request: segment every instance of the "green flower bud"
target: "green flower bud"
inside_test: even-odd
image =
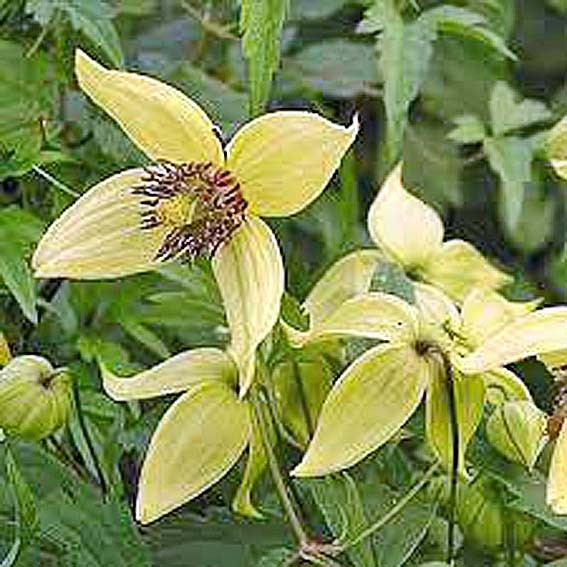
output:
[[[547,440],[546,432],[547,420],[546,414],[537,408],[532,402],[523,400],[521,401],[510,401],[499,405],[489,418],[487,422],[486,431],[489,442],[503,455],[510,460],[518,463],[531,470]]]
[[[71,378],[65,369],[54,369],[46,359],[33,355],[26,355],[12,359],[0,372],[0,427],[9,435],[29,440],[40,440],[50,435],[65,424],[70,412],[72,396]]]

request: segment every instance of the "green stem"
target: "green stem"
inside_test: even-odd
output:
[[[455,546],[456,520],[455,516],[457,501],[459,455],[460,452],[459,443],[458,419],[456,402],[454,373],[450,359],[444,351],[438,350],[442,359],[445,374],[449,409],[449,416],[451,428],[452,444],[452,458],[450,476],[450,490],[448,508],[447,556],[447,563],[452,566],[455,559]]]
[[[298,391],[300,402],[306,425],[306,427],[309,438],[313,437],[314,427],[310,414],[309,407],[307,397],[297,361],[294,360],[292,364],[293,364],[293,375]]]
[[[89,453],[94,465],[96,473],[102,492],[105,497],[108,493],[108,488],[96,451],[83,414],[78,385],[75,380],[73,383],[73,391],[74,403],[79,426],[81,430],[87,446]]]
[[[46,171],[41,168],[35,164],[32,168],[33,171],[45,179],[63,192],[72,197],[77,198],[81,196],[80,194],[74,191],[58,180]]]
[[[439,463],[434,463],[426,472],[422,478],[383,516],[356,536],[340,545],[337,549],[342,552],[349,548],[357,545],[365,539],[379,530],[393,519],[396,515],[400,513],[403,509],[429,482],[439,467]]]
[[[292,529],[300,545],[304,545],[308,540],[307,535],[288,490],[282,474],[273,448],[268,433],[270,426],[262,402],[255,392],[251,396],[252,405],[257,419],[269,469],[282,506],[289,520]]]

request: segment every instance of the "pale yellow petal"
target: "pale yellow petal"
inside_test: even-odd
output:
[[[461,314],[463,321],[461,332],[471,348],[475,348],[483,342],[487,337],[496,332],[502,327],[535,310],[540,302],[539,300],[527,302],[510,302],[497,292],[480,288],[476,288],[467,295],[463,304]]]
[[[155,520],[199,495],[225,475],[242,454],[250,438],[250,418],[248,404],[239,400],[229,387],[219,382],[207,382],[193,388],[179,398],[166,412],[153,435],[142,467],[136,511],[137,520],[145,524]]]
[[[422,278],[441,289],[454,300],[461,303],[473,288],[497,289],[512,281],[511,277],[505,274],[490,264],[474,246],[467,242],[460,240],[451,240],[444,243],[435,255],[431,256],[420,272]]]
[[[430,367],[424,359],[416,356],[413,349],[405,346],[380,345],[368,351],[347,368],[335,384],[323,406],[314,436],[302,461],[291,473],[296,476],[306,477],[324,475],[352,466],[390,439],[413,414],[420,402],[429,379]]]
[[[448,388],[447,379],[443,372],[439,372],[434,375],[427,391],[426,416],[426,431],[428,442],[436,455],[447,470],[451,470],[453,447]],[[454,389],[459,439],[459,473],[465,475],[465,455],[467,447],[479,424],[482,416],[485,391],[483,379],[479,376],[470,375],[466,376],[456,372],[454,376]]]
[[[464,372],[469,373],[483,372],[539,354],[567,348],[567,307],[550,307],[533,312],[502,328],[497,332],[489,337],[475,350],[471,354],[460,361],[459,365]]]
[[[212,348],[199,348],[183,352],[176,355],[146,371],[140,373],[132,377],[124,378],[115,375],[106,368],[102,370],[103,385],[106,393],[114,399],[120,401],[150,398],[184,391],[200,383],[208,381],[218,381],[228,384],[236,381],[237,373],[235,366],[230,356],[220,349]]]
[[[546,155],[559,177],[567,180],[567,115],[555,125],[549,132],[545,145]]]
[[[459,328],[460,324],[460,317],[458,309],[451,299],[438,289],[428,284],[415,283],[414,288],[415,302],[423,320],[430,325],[436,325],[441,327],[455,330]]]
[[[333,123],[314,113],[303,111],[277,111],[262,116],[250,122],[240,129],[227,147],[227,166],[238,178],[244,198],[249,203],[251,212],[263,216],[289,216],[303,209],[320,195],[338,167],[344,155],[354,141],[358,131],[358,121],[356,117],[349,128]]]
[[[486,401],[492,404],[500,404],[509,401],[533,401],[530,393],[527,387],[521,379],[521,378],[511,371],[505,368],[497,368],[482,374],[486,389]]]
[[[567,514],[567,419],[563,424],[559,435],[556,441],[550,466],[548,478],[546,499],[547,503],[556,514]]]
[[[444,231],[441,219],[435,210],[410,193],[403,187],[401,176],[403,166],[399,163],[389,175],[382,186],[368,213],[368,226],[371,237],[379,248],[407,269],[412,270],[423,266],[432,255],[437,252],[441,245]]]
[[[551,374],[553,374],[556,379],[559,379],[566,374],[567,368],[567,349],[538,354],[537,357],[546,367]]]
[[[141,207],[139,197],[132,193],[132,188],[139,184],[144,173],[142,169],[131,169],[113,176],[96,185],[81,197],[51,225],[41,240],[31,261],[36,277],[50,278],[61,277],[77,279],[96,279],[117,277],[152,269],[159,264],[154,260],[166,232],[163,227],[141,230]]]
[[[363,337],[399,343],[408,344],[417,338],[419,328],[418,313],[414,307],[397,296],[378,292],[369,292],[346,301],[328,317],[317,326],[307,332],[288,335],[290,342],[297,347],[303,346],[309,342],[335,337]]]
[[[117,121],[133,142],[154,161],[160,159],[180,163],[195,161],[208,161],[221,165],[224,159],[221,145],[214,132],[214,126],[203,110],[193,101],[176,89],[158,80],[138,74],[106,69],[81,50],[76,50],[75,69],[79,86],[91,99]]]
[[[11,350],[5,337],[1,331],[0,334],[0,367],[5,366],[12,358]]]
[[[284,291],[284,271],[282,257],[276,240],[270,228],[260,218],[250,217],[234,235],[229,242],[220,248],[213,258],[212,264],[215,276],[222,295],[231,335],[230,351],[237,363],[240,373],[240,395],[244,396],[250,385],[254,374],[255,350],[266,337],[278,320],[282,295]]]
[[[378,263],[384,256],[377,250],[357,250],[340,259],[329,268],[315,285],[303,304],[310,318],[310,326],[316,327],[343,303],[353,297],[369,291],[372,278]]]

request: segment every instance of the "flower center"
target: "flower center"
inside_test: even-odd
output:
[[[186,260],[192,260],[198,257],[211,257],[221,245],[229,240],[235,230],[244,223],[247,203],[242,196],[239,183],[232,173],[209,162],[192,162],[184,164],[175,164],[168,162],[160,162],[146,168],[141,184],[133,188],[133,194],[139,196],[142,207],[141,216],[141,228],[147,231],[161,226],[166,229],[164,239],[156,255],[156,260],[164,261],[176,258]]]

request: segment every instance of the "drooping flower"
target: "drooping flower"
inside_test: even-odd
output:
[[[106,69],[80,50],[76,54],[76,75],[81,89],[118,122],[129,137],[153,161],[149,167],[126,170],[103,181],[87,192],[50,226],[34,254],[33,265],[37,277],[62,277],[92,279],[117,277],[152,269],[169,260],[212,256],[213,269],[222,294],[229,323],[233,332],[231,350],[240,370],[242,395],[249,386],[254,366],[254,351],[277,321],[284,284],[284,274],[281,256],[275,237],[259,216],[286,216],[298,212],[320,195],[356,136],[358,129],[356,118],[349,128],[337,125],[316,114],[303,111],[278,111],[261,116],[242,127],[225,148],[221,145],[212,122],[196,103],[171,86],[144,75]]]
[[[145,458],[140,478],[135,517],[142,523],[149,523],[199,495],[219,480],[229,471],[252,441],[252,415],[249,402],[239,399],[234,389],[237,383],[237,368],[230,355],[219,349],[206,347],[183,352],[150,369],[130,378],[119,378],[103,367],[103,382],[106,392],[117,401],[145,399],[171,394],[181,393],[180,397],[172,404],[161,419],[152,437]]]
[[[402,183],[402,168],[400,163],[388,176],[368,212],[368,229],[373,240],[389,259],[399,263],[412,278],[436,286],[456,302],[461,303],[469,292],[474,288],[496,289],[511,281],[511,278],[491,265],[475,247],[466,241],[455,239],[443,242],[444,228],[441,218],[434,209],[424,203],[405,189]]]
[[[305,342],[328,336],[365,336],[383,341],[355,360],[337,380],[323,406],[313,439],[303,459],[293,473],[298,476],[318,476],[352,466],[391,438],[411,416],[426,393],[426,427],[429,444],[442,462],[449,466],[452,453],[447,384],[441,351],[452,363],[460,443],[460,468],[464,473],[464,452],[480,421],[485,399],[498,403],[507,400],[531,400],[529,393],[519,378],[503,365],[540,353],[553,351],[567,344],[567,307],[553,307],[534,311],[536,303],[512,303],[491,291],[475,290],[466,297],[461,314],[444,294],[431,286],[416,283],[416,307],[396,297],[378,293],[366,293],[349,299],[301,339]]]

